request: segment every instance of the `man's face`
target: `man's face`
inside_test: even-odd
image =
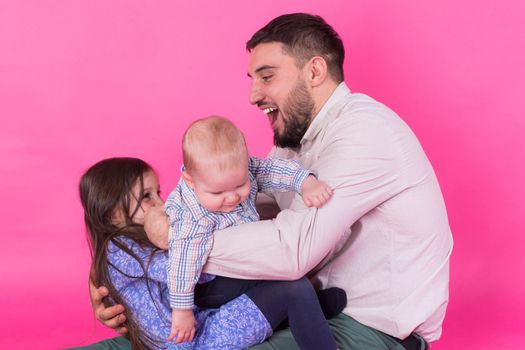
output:
[[[274,134],[274,142],[275,146],[297,148],[311,121],[315,106],[314,102],[306,84],[303,70],[297,67],[293,57],[284,53],[282,43],[264,43],[258,45],[252,50],[248,68],[248,74],[252,79],[252,84],[250,92],[250,103],[258,106],[269,118]]]

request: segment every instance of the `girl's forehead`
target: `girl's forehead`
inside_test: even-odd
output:
[[[142,175],[142,180],[144,189],[149,188],[157,188],[159,187],[157,174],[152,170],[146,170]],[[140,178],[137,178],[133,186],[133,192],[140,192],[141,188],[141,183]]]
[[[149,171],[144,172],[143,176],[144,180],[144,183],[149,182],[158,182],[158,177],[156,173],[152,170],[147,170]]]

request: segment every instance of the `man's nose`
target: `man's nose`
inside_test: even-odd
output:
[[[263,100],[263,95],[257,83],[253,82],[250,88],[249,99],[250,104],[254,105]]]

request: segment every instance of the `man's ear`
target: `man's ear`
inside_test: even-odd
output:
[[[182,176],[187,185],[192,189],[194,189],[194,182],[191,175],[185,170],[182,171]]]
[[[321,85],[326,79],[328,75],[328,68],[325,59],[320,56],[314,56],[305,65],[307,77],[306,77],[308,82],[312,88]]]

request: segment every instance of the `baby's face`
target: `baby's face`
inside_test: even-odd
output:
[[[243,163],[244,164],[234,165],[226,170],[218,171],[211,169],[205,171],[201,170],[197,171],[192,177],[192,184],[189,184],[194,190],[198,200],[201,205],[208,210],[215,212],[230,212],[234,209],[249,196],[250,190],[250,179],[248,175],[248,169],[247,164]]]

